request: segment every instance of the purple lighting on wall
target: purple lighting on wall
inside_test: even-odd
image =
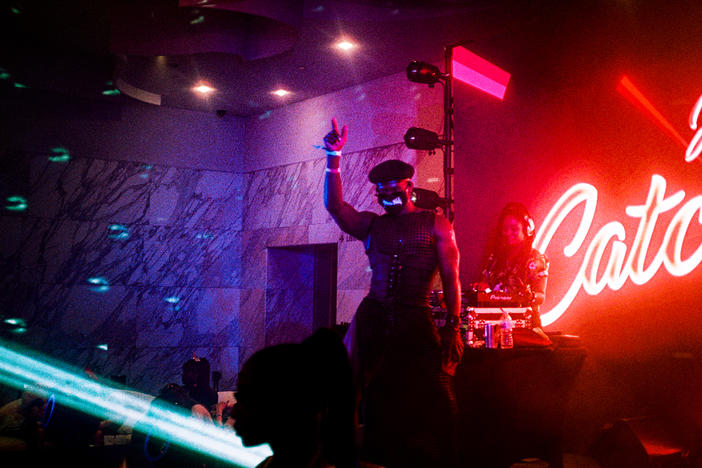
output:
[[[454,78],[479,89],[502,100],[506,91],[511,75],[498,67],[461,46],[453,48],[453,56],[452,65]]]

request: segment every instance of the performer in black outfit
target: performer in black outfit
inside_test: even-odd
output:
[[[528,304],[532,310],[532,328],[541,327],[539,312],[539,306],[544,302],[548,276],[549,262],[547,256],[532,247],[535,234],[535,225],[525,206],[521,203],[511,202],[504,207],[499,216],[495,234],[489,249],[482,276],[482,280],[476,287],[481,290],[489,289],[512,294],[518,294],[528,298]]]
[[[411,199],[413,166],[398,160],[387,160],[370,170],[369,180],[376,185],[378,201],[387,213],[381,216],[367,211],[359,212],[343,200],[340,173],[340,152],[347,139],[347,126],[339,133],[336,120],[332,120],[333,129],[324,139],[327,161],[325,181],[325,206],[341,229],[364,243],[372,272],[370,290],[358,308],[346,336],[360,402],[359,422],[363,424],[362,451],[368,461],[391,467],[446,467],[455,465],[455,397],[451,380],[463,351],[463,344],[459,336],[460,283],[458,277],[459,254],[452,225],[446,218],[415,206]],[[437,330],[429,304],[431,286],[437,270],[441,277],[448,314],[446,325]]]

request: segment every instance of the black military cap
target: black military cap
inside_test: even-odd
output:
[[[373,167],[369,173],[369,180],[375,184],[387,182],[392,180],[397,181],[411,178],[414,174],[414,166],[400,160],[393,159],[391,160],[387,160]]]

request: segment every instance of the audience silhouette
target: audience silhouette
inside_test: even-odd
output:
[[[233,409],[234,427],[246,447],[268,443],[274,454],[259,464],[260,468],[324,468],[328,467],[345,468],[357,466],[354,417],[354,397],[350,364],[340,336],[329,328],[321,328],[301,343],[273,345],[255,352],[244,364],[238,376],[236,403]]]
[[[194,356],[183,364],[182,373],[182,382],[191,398],[201,404],[213,415],[218,401],[218,394],[210,385],[210,362],[205,358],[199,358]]]

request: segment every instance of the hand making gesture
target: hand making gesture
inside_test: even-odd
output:
[[[338,130],[338,125],[336,119],[332,117],[332,129],[324,138],[324,145],[326,150],[331,151],[340,151],[346,143],[348,134],[348,129],[346,124],[342,129],[340,134]]]

